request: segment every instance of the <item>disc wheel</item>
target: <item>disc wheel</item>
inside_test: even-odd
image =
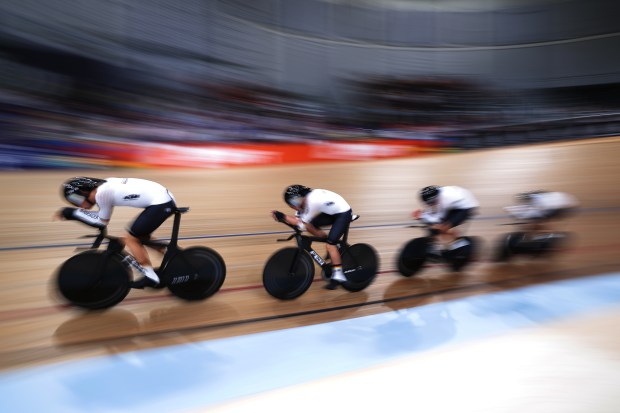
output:
[[[430,241],[429,237],[414,238],[404,246],[398,256],[397,267],[399,271],[403,276],[410,277],[414,275],[421,270],[427,258],[427,251]]]
[[[546,246],[547,253],[553,254],[563,249],[567,248],[570,242],[570,235],[565,232],[557,232],[551,234],[550,238]]]
[[[101,309],[111,307],[122,301],[127,295],[130,290],[130,272],[128,268],[122,261],[122,255],[93,250],[80,253],[70,258],[61,265],[57,272],[56,279],[58,290],[67,301],[73,305],[88,309]]]
[[[225,281],[226,271],[225,263],[221,256],[214,250],[207,247],[198,246],[181,250],[174,256],[162,271],[163,277],[168,288],[174,295],[185,300],[192,301],[205,299],[216,293],[221,287]]]
[[[342,266],[344,274],[348,280],[341,285],[347,290],[353,292],[361,291],[370,285],[374,280],[377,274],[379,262],[378,255],[374,249],[368,244],[359,243],[348,247],[342,254]]]
[[[507,262],[511,259],[512,255],[513,255],[509,244],[510,240],[509,239],[510,235],[507,235],[500,238],[497,243],[493,255],[493,261],[498,263]]]
[[[513,232],[505,235],[501,238],[496,249],[495,256],[495,261],[500,262],[507,262],[516,255],[531,255],[533,251],[530,244],[527,240],[527,232]]]
[[[282,249],[278,251],[268,259],[263,272],[263,285],[266,291],[275,298],[286,300],[297,298],[308,290],[313,280],[314,274],[314,267],[312,259],[303,251],[296,248],[291,247]],[[297,258],[296,266],[292,267]]]
[[[458,247],[445,251],[444,257],[453,271],[460,271],[472,261],[476,250],[476,241],[471,237],[459,237],[454,242]]]

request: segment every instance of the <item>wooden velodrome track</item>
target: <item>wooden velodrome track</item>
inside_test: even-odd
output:
[[[549,281],[619,270],[620,192],[618,188],[620,173],[620,139],[610,138],[405,159],[215,170],[150,170],[7,172],[0,174],[2,197],[0,245],[0,368],[4,370],[63,360],[332,321]],[[191,206],[191,211],[182,217],[181,246],[207,245],[218,251],[227,263],[227,278],[220,292],[203,302],[187,303],[170,296],[166,291],[134,291],[114,309],[90,313],[64,305],[51,288],[55,269],[75,252],[75,246],[84,242],[79,236],[94,232],[79,223],[52,221],[52,214],[63,205],[59,196],[59,184],[68,177],[82,174],[98,176],[132,176],[156,180],[167,186],[176,196],[179,206]],[[342,194],[362,218],[351,226],[350,241],[373,244],[381,257],[380,273],[374,284],[361,293],[322,290],[322,281],[317,281],[304,296],[292,301],[279,301],[266,294],[261,283],[263,264],[275,250],[292,244],[275,242],[287,228],[270,219],[270,209],[286,210],[281,197],[284,186],[294,183],[330,189]],[[481,236],[484,242],[479,261],[460,274],[454,274],[439,266],[428,268],[421,275],[408,279],[396,274],[394,262],[399,248],[410,239],[420,235],[419,229],[408,228],[411,211],[418,206],[416,191],[427,184],[460,185],[471,189],[481,202],[481,215],[468,226],[467,234]],[[540,188],[567,191],[576,195],[582,203],[582,212],[561,226],[577,235],[569,251],[549,260],[497,264],[489,261],[498,236],[511,230],[502,208],[511,203],[515,192]],[[108,231],[117,235],[137,211],[130,208],[117,208]],[[155,235],[166,239],[171,227],[171,219]],[[155,263],[160,256],[151,251]]]

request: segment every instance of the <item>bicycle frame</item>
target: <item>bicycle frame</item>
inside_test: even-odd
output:
[[[298,253],[292,263],[289,273],[293,273],[293,269],[299,264],[299,251],[306,251],[311,257],[321,268],[325,269],[330,265],[326,262],[327,256],[324,260],[312,247],[312,242],[319,242],[326,243],[328,239],[320,237],[303,235],[301,231],[297,227],[286,222],[282,222],[286,225],[296,231],[287,238],[276,240],[279,242],[289,241],[294,238],[295,238],[298,248]],[[347,244],[349,227],[347,227],[339,243],[341,245],[346,248]]]
[[[189,208],[177,208],[174,212],[174,218],[171,236],[170,240],[167,242],[146,240],[142,241],[142,245],[149,246],[165,247],[166,249],[157,272],[159,273],[159,269],[164,269],[168,262],[177,254],[180,249],[178,246],[178,237],[180,226],[181,215],[189,210]],[[142,266],[138,263],[133,255],[126,251],[120,237],[107,235],[107,227],[99,229],[99,235],[86,235],[81,238],[95,237],[95,239],[90,247],[83,247],[77,249],[98,249],[106,238],[109,242],[105,253],[119,253],[125,256],[129,264],[140,271]]]
[[[133,267],[144,273],[144,269],[130,252],[126,251],[122,238],[108,235],[106,228],[100,228],[98,235],[87,235],[83,237],[91,237],[95,238],[91,246],[78,248],[86,251],[76,255],[65,261],[59,269],[56,279],[61,294],[72,304],[89,309],[107,308],[117,304],[124,299],[130,289],[146,287],[141,281],[132,282],[131,271]],[[224,261],[218,253],[208,247],[194,246],[186,249],[178,246],[178,237],[180,225],[180,215],[190,208],[177,208],[172,212],[175,216],[170,240],[151,240],[149,236],[139,239],[143,245],[164,249],[160,265],[155,271],[161,280],[154,288],[168,288],[172,294],[187,301],[202,300],[217,292],[225,280],[226,267]],[[99,249],[104,239],[110,240],[106,249]]]

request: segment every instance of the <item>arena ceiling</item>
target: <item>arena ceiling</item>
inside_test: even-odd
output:
[[[350,5],[354,6],[367,7],[427,11],[439,11],[443,10],[450,11],[474,12],[494,10],[498,10],[528,6],[539,6],[554,3],[566,2],[568,0],[318,0],[321,1],[343,5]]]

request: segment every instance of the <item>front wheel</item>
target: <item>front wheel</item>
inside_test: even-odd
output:
[[[221,287],[224,282],[226,274],[226,268],[225,263],[221,256],[214,250],[207,247],[198,246],[181,250],[173,257],[163,270],[163,277],[169,290],[176,296],[185,300],[192,301],[205,299],[216,293]]]
[[[410,240],[407,244],[405,244],[398,256],[397,267],[399,271],[403,276],[410,277],[414,275],[421,270],[427,259],[427,251],[431,241],[430,237],[421,237]]]
[[[286,300],[297,298],[307,291],[313,281],[314,275],[314,267],[312,259],[301,249],[290,247],[279,250],[268,259],[263,272],[263,285],[266,291],[275,298]]]
[[[100,309],[112,307],[122,301],[127,295],[130,290],[130,270],[123,262],[123,255],[95,250],[88,250],[71,257],[61,265],[56,274],[56,283],[59,293],[72,305],[88,309]]]
[[[343,273],[348,280],[341,285],[347,290],[353,292],[361,291],[370,285],[374,280],[377,274],[379,263],[378,255],[374,249],[368,244],[359,243],[348,247],[342,254],[342,263]]]

